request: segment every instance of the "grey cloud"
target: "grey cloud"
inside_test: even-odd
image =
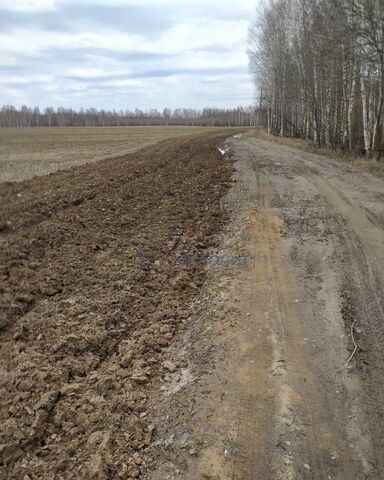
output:
[[[53,47],[47,47],[32,56],[24,53],[19,53],[12,58],[20,63],[17,65],[0,65],[0,72],[8,74],[14,74],[25,75],[39,73],[46,73],[58,75],[58,70],[62,71],[66,68],[79,68],[96,67],[105,60],[112,60],[116,62],[115,69],[123,69],[129,67],[134,67],[137,72],[142,70],[144,65],[161,65],[177,63],[177,55],[161,54],[153,52],[131,51],[117,51],[101,48],[83,47],[75,48]],[[81,80],[74,76],[72,80]],[[125,74],[122,78],[126,78]]]
[[[75,62],[81,62],[97,57],[103,59],[110,59],[127,64],[129,62],[135,62],[164,61],[175,57],[175,55],[164,54],[160,53],[139,51],[118,51],[110,49],[90,47],[66,48],[61,47],[47,47],[41,50],[38,55],[41,60],[46,61],[51,61],[60,60],[60,62],[69,62],[72,64]]]
[[[218,54],[222,53],[226,53],[232,50],[233,49],[233,45],[226,45],[213,44],[205,46],[199,48],[200,53],[201,52],[214,53],[218,53]]]
[[[160,33],[171,26],[172,22],[163,9],[150,8],[143,6],[104,6],[96,5],[88,7],[76,4],[71,5],[61,2],[55,9],[42,12],[20,11],[0,9],[0,30],[9,32],[17,28],[39,29],[49,31],[76,32],[101,28],[150,37]]]
[[[72,81],[85,83],[89,82],[98,83],[103,83],[110,81],[128,79],[162,78],[170,77],[178,75],[187,75],[199,77],[209,75],[243,74],[247,72],[247,67],[223,67],[201,68],[183,68],[171,67],[169,68],[163,68],[147,70],[145,69],[139,69],[131,73],[124,73],[116,75],[110,74],[112,75],[92,76],[87,77],[68,75],[70,76],[61,76],[60,78]]]
[[[104,82],[108,80],[119,80],[128,78],[135,79],[168,77],[185,74],[198,76],[211,75],[223,75],[233,73],[243,73],[247,71],[247,67],[237,67],[181,68],[177,66],[180,60],[180,55],[137,51],[116,51],[102,48],[82,47],[77,48],[47,47],[32,57],[21,53],[16,57],[22,65],[10,66],[0,66],[0,71],[9,73],[13,72],[21,74],[36,73],[36,65],[39,65],[39,73],[52,73],[56,66],[67,67],[98,67],[98,62],[94,58],[116,60],[115,69],[123,69],[129,67],[132,71],[131,73],[113,74],[85,77],[73,75],[57,75],[57,78],[65,78],[66,80],[86,82],[90,81],[97,82]],[[208,51],[216,52],[213,47]],[[220,54],[220,48],[216,53]],[[153,68],[148,68],[149,64]]]
[[[161,77],[167,77],[177,75],[190,75],[194,76],[217,75],[223,75],[235,73],[244,73],[245,69],[242,67],[234,67],[230,66],[228,67],[222,67],[200,68],[174,68],[142,71],[132,75],[132,78]]]
[[[25,71],[25,67],[21,65],[0,65],[0,72],[2,72],[8,74],[20,74],[24,72]]]
[[[41,12],[31,11],[19,11],[0,8],[0,30],[5,31],[11,31],[17,28],[23,28],[40,29],[49,31],[76,32],[100,28],[141,35],[145,37],[152,37],[162,32],[173,25],[194,18],[209,18],[232,21],[248,20],[248,15],[242,9],[237,9],[235,5],[223,2],[219,9],[217,4],[213,6],[208,4],[193,6],[187,4],[183,7],[148,5],[150,4],[121,6],[111,5],[83,5],[79,2],[70,2],[63,0],[53,9]]]

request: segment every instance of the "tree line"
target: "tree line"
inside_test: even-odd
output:
[[[266,125],[271,134],[290,135],[312,140],[320,146],[324,145],[362,154],[382,156],[384,151],[384,0],[269,0],[265,5],[259,16],[249,29],[249,57],[256,82],[262,93],[262,102],[267,111]]]
[[[206,108],[201,110],[191,109],[165,109],[161,112],[155,109],[144,111],[138,109],[134,110],[116,111],[98,110],[94,108],[76,110],[62,107],[55,108],[49,107],[41,110],[37,107],[33,108],[22,106],[19,110],[11,105],[4,105],[0,111],[0,127],[51,127],[80,126],[88,127],[95,126],[131,126],[162,125],[209,126],[254,126],[261,122],[261,116],[259,110],[253,106],[230,109]]]

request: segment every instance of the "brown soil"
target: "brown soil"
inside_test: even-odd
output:
[[[156,438],[157,425],[148,406],[166,375],[186,365],[168,361],[168,347],[184,329],[191,312],[191,305],[206,277],[206,265],[190,260],[204,254],[218,243],[218,234],[226,217],[221,205],[221,198],[228,188],[233,168],[230,160],[221,156],[216,147],[225,137],[216,133],[164,142],[131,155],[79,167],[19,183],[4,184],[0,188],[0,307],[0,396],[0,479],[113,479],[142,478],[151,467],[150,446]]]

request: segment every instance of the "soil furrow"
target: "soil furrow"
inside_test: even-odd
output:
[[[178,372],[184,365],[169,360],[169,346],[183,330],[191,309],[191,305],[206,277],[206,266],[192,260],[215,246],[226,215],[220,201],[228,187],[232,170],[231,161],[222,157],[216,148],[225,136],[207,134],[162,143],[133,154],[14,184],[0,185],[1,222],[8,227],[0,234],[1,250],[1,318],[0,347],[1,367],[0,458],[1,468],[0,479],[20,479],[27,475],[32,479],[110,479],[143,477],[152,467],[156,453],[150,450],[156,438],[157,419],[152,416],[149,406],[151,395],[157,396],[165,377],[171,372]],[[54,403],[47,402],[46,395],[56,398]]]

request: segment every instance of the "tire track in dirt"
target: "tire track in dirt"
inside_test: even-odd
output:
[[[303,175],[281,162],[262,151],[256,150],[244,140],[233,140],[237,168],[236,181],[229,204],[233,203],[235,212],[229,232],[233,231],[239,244],[249,261],[229,277],[225,295],[228,318],[237,318],[230,331],[217,325],[214,334],[225,347],[225,360],[218,361],[215,372],[204,381],[211,389],[210,398],[197,402],[196,409],[201,411],[194,428],[197,435],[207,439],[208,447],[202,449],[201,457],[184,478],[192,479],[249,480],[269,479],[273,480],[330,479],[361,480],[372,471],[370,442],[365,430],[364,415],[359,414],[360,402],[356,381],[335,378],[349,354],[345,343],[343,318],[337,307],[337,276],[333,276],[324,284],[328,274],[328,263],[317,266],[323,257],[331,261],[338,243],[334,232],[326,242],[321,239],[338,228],[332,217],[326,214],[326,205],[319,201],[319,194]],[[292,185],[287,179],[298,185],[304,182],[306,190],[292,197]],[[221,380],[225,378],[225,395],[221,394]],[[215,441],[204,435],[205,430],[215,436]]]
[[[347,169],[348,174],[338,172],[344,168],[321,157],[310,156],[258,140],[246,140],[233,144],[240,157],[253,155],[255,172],[262,172],[272,186],[272,194],[276,199],[273,211],[283,218],[286,234],[281,247],[285,257],[280,270],[275,267],[276,294],[282,311],[282,323],[286,325],[285,341],[287,362],[297,373],[288,378],[288,384],[296,388],[303,403],[296,410],[295,419],[303,419],[305,441],[296,450],[297,459],[309,467],[308,471],[296,471],[293,478],[329,478],[346,479],[381,478],[382,466],[382,419],[383,375],[380,367],[383,363],[383,338],[384,330],[382,271],[378,267],[384,263],[384,234],[380,226],[384,208],[371,200],[369,188],[360,187],[355,171]],[[332,320],[331,329],[337,331],[344,328],[347,341],[340,353],[327,358],[326,353],[340,348],[340,341],[327,336],[328,332],[317,322],[327,323],[327,314]],[[354,319],[357,326],[358,351],[347,369],[345,363],[350,354],[345,350],[351,346],[350,329]],[[367,177],[375,199],[384,188],[381,182]],[[376,223],[367,217],[367,210],[375,209]],[[279,474],[275,472],[271,478],[289,478],[289,472]],[[291,269],[291,278],[279,274],[287,269]],[[287,289],[287,282],[292,285],[296,284],[296,291]],[[243,478],[256,478],[249,472]],[[310,350],[307,336],[315,350]],[[262,181],[259,190],[265,190]]]
[[[358,362],[365,364],[364,369],[370,380],[366,384],[366,394],[367,416],[374,441],[375,459],[373,466],[374,471],[371,477],[379,472],[384,472],[384,462],[382,454],[384,447],[384,441],[382,433],[384,410],[382,406],[382,400],[384,396],[384,378],[380,365],[384,365],[384,312],[382,304],[383,292],[379,279],[375,275],[371,263],[372,258],[380,264],[384,264],[384,233],[377,225],[372,223],[366,213],[358,206],[353,206],[347,202],[325,181],[317,176],[311,178],[318,190],[331,205],[339,212],[341,217],[345,222],[341,222],[336,225],[337,231],[345,250],[346,266],[344,270],[344,282],[341,293],[343,302],[344,316],[346,327],[352,328],[352,322],[358,322],[356,327],[364,332],[360,338],[365,344],[359,344],[357,352]]]
[[[293,175],[304,178],[314,186],[329,209],[334,212],[330,226],[339,243],[338,256],[333,263],[332,268],[341,274],[337,287],[340,295],[340,305],[343,321],[351,344],[350,331],[353,324],[358,343],[357,351],[349,368],[357,368],[360,373],[361,391],[355,395],[361,398],[360,413],[355,404],[353,415],[360,419],[361,425],[354,427],[363,432],[369,425],[369,432],[365,433],[363,461],[366,473],[371,478],[380,478],[384,469],[382,454],[384,446],[382,434],[384,413],[382,402],[384,394],[384,378],[382,372],[384,361],[384,312],[383,305],[384,279],[382,274],[384,263],[384,236],[383,227],[384,213],[383,202],[378,200],[383,189],[382,181],[363,174],[350,167],[339,165],[333,161],[312,155],[308,155],[289,149],[281,149],[275,145],[271,145],[271,150]],[[341,365],[339,374],[347,385],[350,379],[345,365]]]
[[[271,274],[272,303],[276,307],[268,314],[275,318],[275,326],[270,325],[277,340],[275,344],[275,358],[280,358],[280,365],[275,366],[270,370],[275,380],[275,393],[278,400],[275,418],[271,420],[275,427],[274,435],[275,439],[274,464],[273,478],[291,479],[314,475],[314,478],[326,479],[330,476],[349,478],[354,472],[354,467],[350,468],[351,460],[345,457],[338,467],[332,464],[332,458],[337,454],[347,454],[342,433],[335,430],[333,420],[328,411],[328,406],[321,391],[323,387],[318,380],[319,376],[311,361],[302,324],[305,320],[302,316],[298,294],[295,290],[293,279],[287,270],[280,252],[280,235],[272,237],[271,232],[276,230],[276,220],[270,208],[270,194],[265,174],[258,173],[258,205],[265,216],[268,227],[268,261]],[[253,478],[251,469],[244,478]],[[255,295],[259,296],[256,288]],[[278,448],[283,451],[277,453]],[[280,229],[282,224],[280,219]]]

